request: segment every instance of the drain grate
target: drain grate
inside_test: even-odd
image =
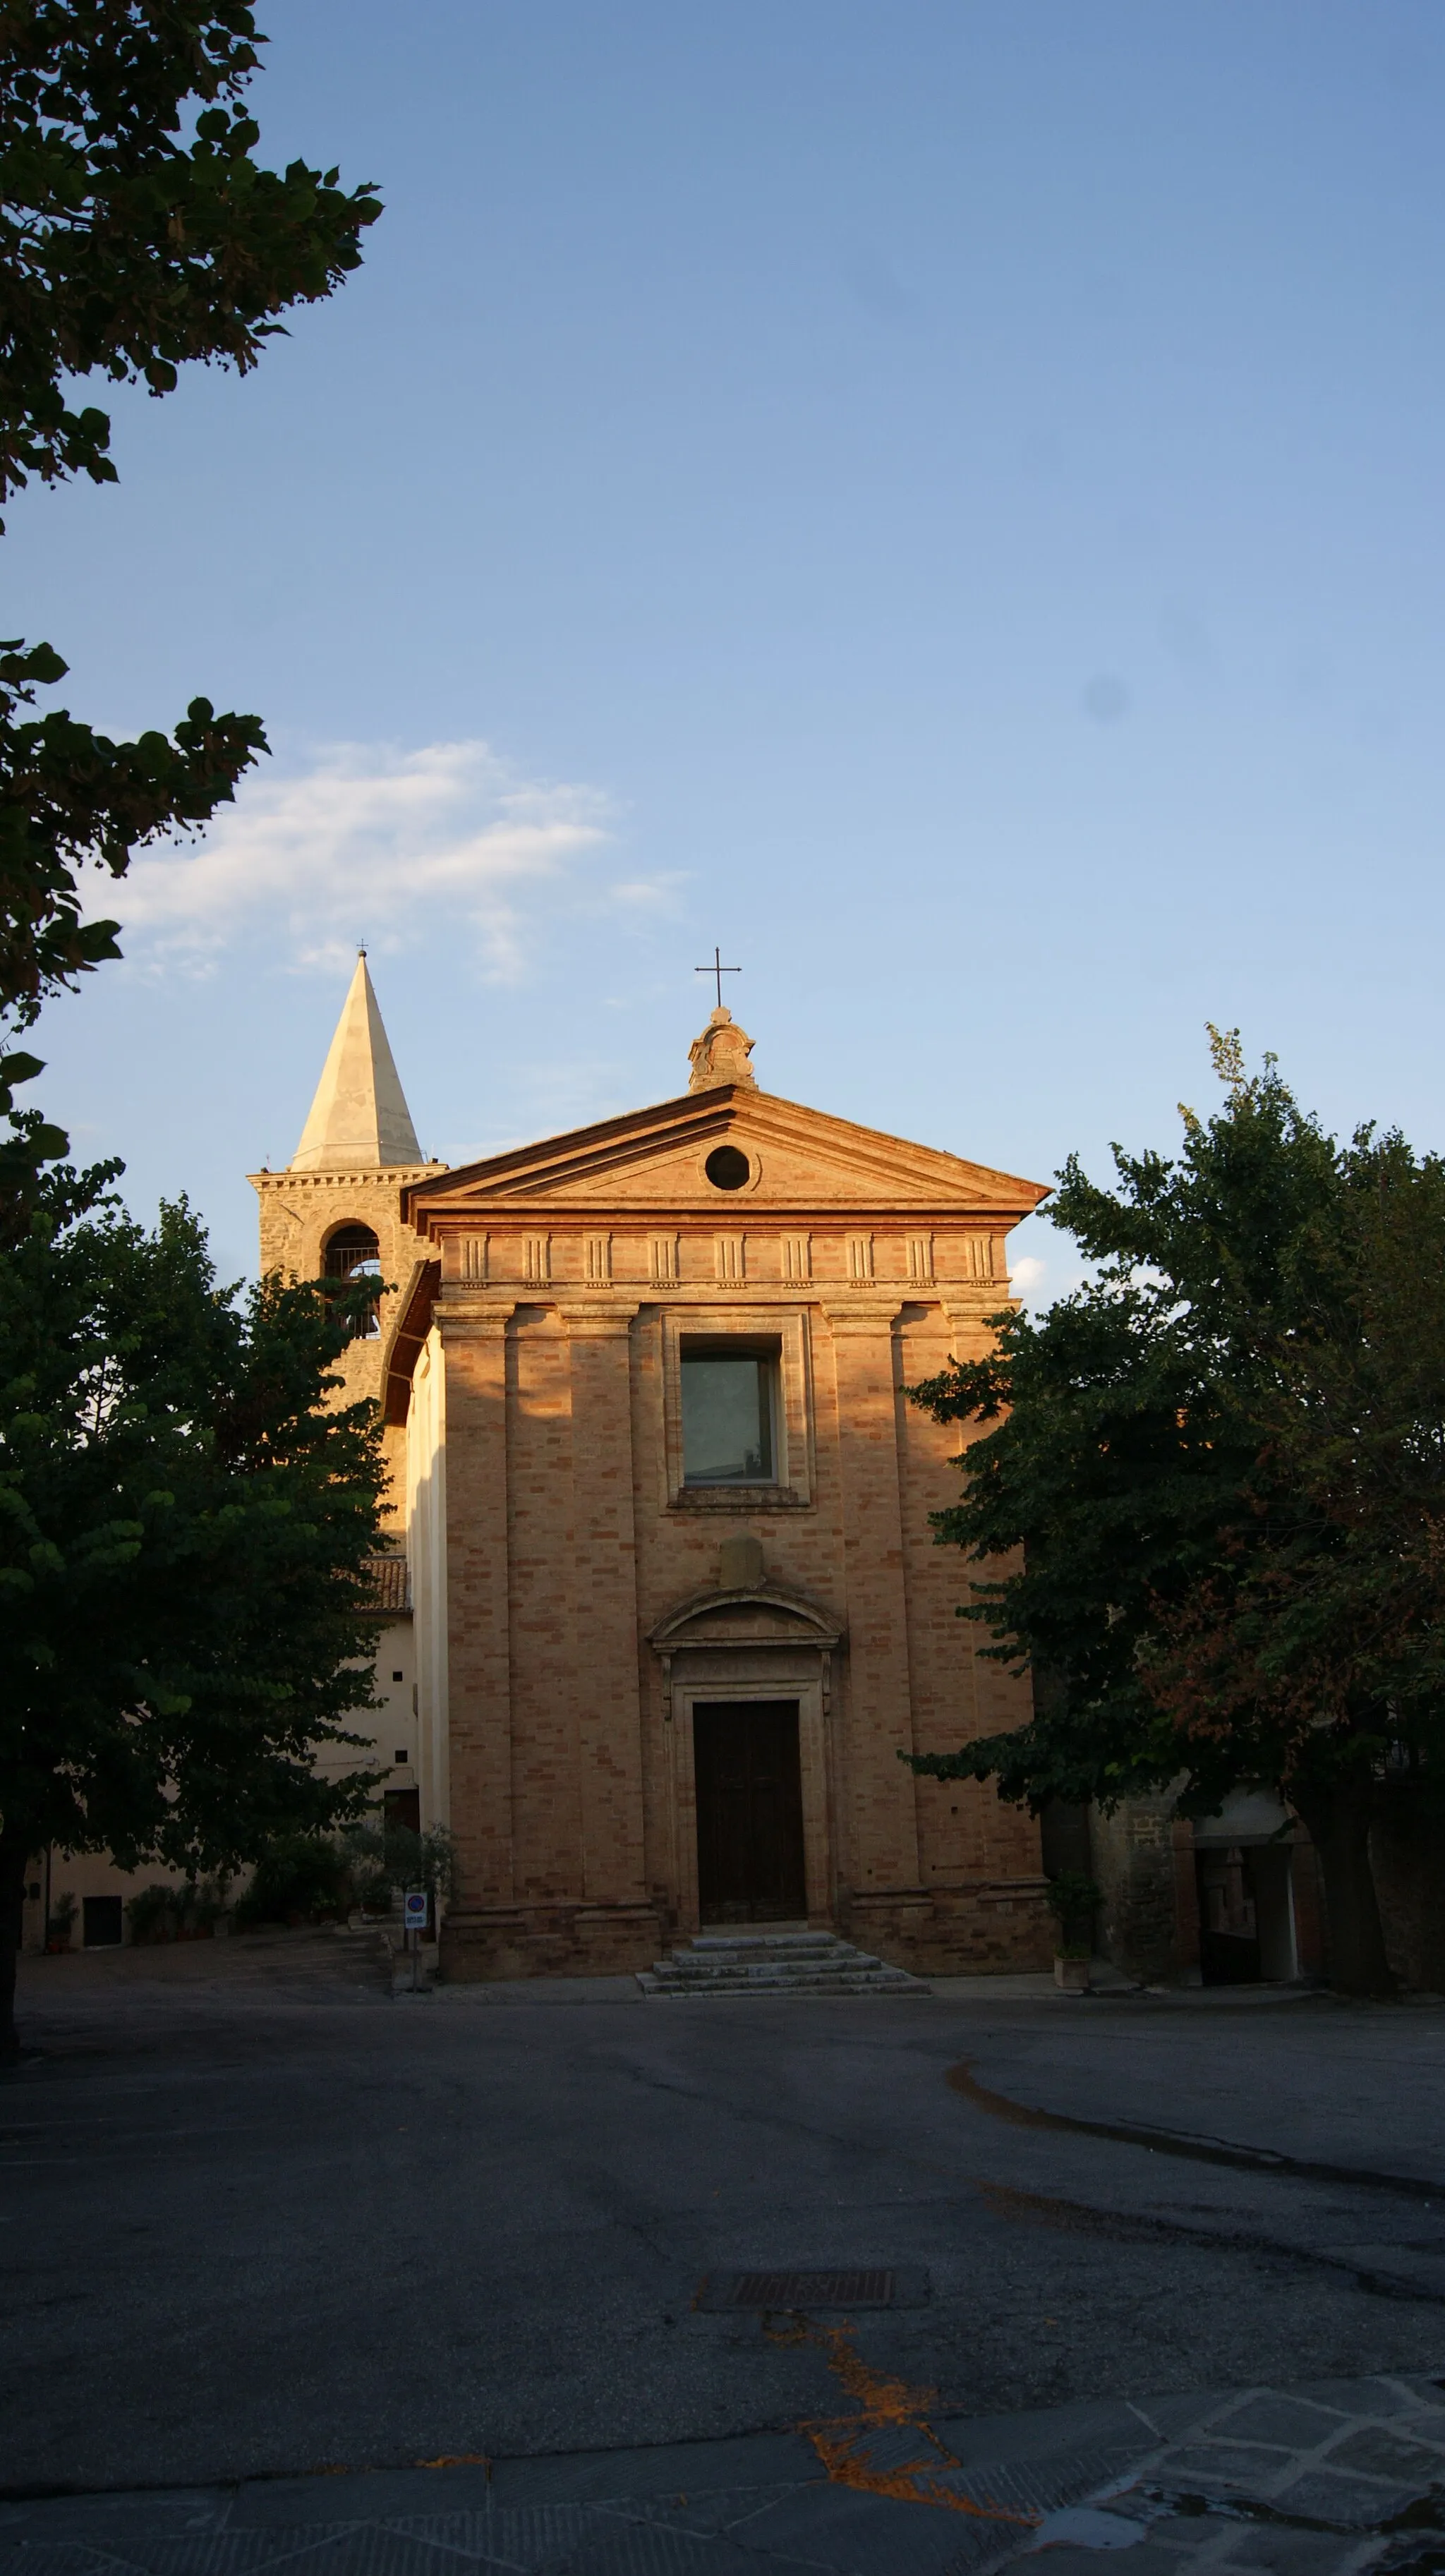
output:
[[[875,2266],[808,2270],[774,2269],[712,2274],[704,2284],[696,2304],[704,2310],[748,2309],[761,2310],[865,2309],[921,2304],[927,2295],[927,2275],[920,2270]]]

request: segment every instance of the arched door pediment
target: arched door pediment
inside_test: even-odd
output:
[[[697,1596],[664,1617],[650,1630],[650,1644],[668,1656],[686,1648],[783,1645],[831,1652],[843,1644],[843,1634],[834,1621],[805,1598],[776,1585],[764,1584],[734,1589],[716,1590]]]
[[[825,1713],[831,1702],[831,1655],[847,1642],[837,1623],[804,1597],[770,1583],[719,1589],[694,1597],[664,1617],[648,1634],[663,1667],[666,1715],[673,1714],[675,1677],[689,1676],[694,1687],[704,1681],[724,1694],[736,1685],[756,1692],[759,1682],[772,1675],[770,1686],[783,1692],[810,1676]]]

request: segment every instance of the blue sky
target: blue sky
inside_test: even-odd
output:
[[[46,1015],[44,1099],[83,1153],[122,1152],[137,1207],[185,1187],[210,1217],[223,1267],[254,1261],[252,1166],[292,1151],[362,938],[424,1147],[453,1161],[680,1089],[707,994],[692,969],[720,940],[763,1083],[788,1096],[1042,1179],[1075,1147],[1099,1169],[1110,1141],[1169,1143],[1180,1098],[1208,1103],[1204,1020],[1239,1025],[1335,1127],[1374,1115],[1441,1146],[1441,775],[1445,16],[1421,0],[1228,0],[1160,10],[1156,0],[736,0],[707,10],[691,0],[262,0],[272,45],[254,96],[268,158],[336,162],[386,199],[362,270],[328,306],[304,311],[251,379],[198,372],[170,400],[114,403],[120,486],[24,496],[4,545],[8,631],[48,636],[72,663],[68,701],[112,730],[173,720],[194,692],[263,714],[275,756],[199,852],[147,859],[118,898],[128,957]],[[1035,1222],[1021,1241],[1035,1295],[1073,1276],[1067,1245]]]

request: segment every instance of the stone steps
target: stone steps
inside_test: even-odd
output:
[[[725,1995],[760,1996],[798,1994],[927,1994],[924,1982],[827,1932],[789,1929],[762,1933],[705,1933],[637,1976],[642,1992],[651,1999],[687,2000]]]

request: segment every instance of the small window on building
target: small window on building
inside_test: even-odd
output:
[[[394,1748],[393,1761],[395,1767],[407,1767],[410,1758],[408,1748]]]
[[[681,1401],[685,1483],[689,1485],[775,1483],[778,1355],[752,1348],[731,1351],[713,1344],[681,1352]]]
[[[393,1669],[391,1678],[394,1684],[402,1682],[404,1678],[404,1672],[400,1669]]]
[[[119,1895],[87,1896],[83,1901],[83,1943],[86,1948],[98,1946],[119,1946],[123,1940],[122,1899]]]
[[[358,1224],[341,1227],[327,1241],[324,1256],[324,1272],[328,1279],[340,1281],[365,1276],[381,1277],[378,1237],[370,1228]],[[379,1311],[374,1306],[363,1338],[377,1338],[380,1334]]]

